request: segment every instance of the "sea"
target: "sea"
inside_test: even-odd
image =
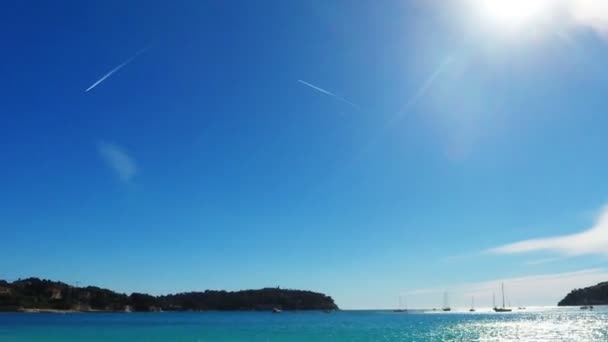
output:
[[[286,312],[273,314],[269,312],[191,312],[133,313],[68,313],[64,314],[24,313],[0,313],[0,341],[232,341],[608,341],[608,308],[596,306],[594,310],[581,310],[577,308],[529,308],[508,313],[495,313],[489,310],[474,312],[454,312],[412,311],[403,313],[387,311],[338,311],[330,313],[318,312]]]

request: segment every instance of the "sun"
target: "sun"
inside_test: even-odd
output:
[[[552,0],[471,0],[473,8],[477,10],[484,21],[503,29],[509,29],[520,28],[524,25],[541,19],[550,9]]]

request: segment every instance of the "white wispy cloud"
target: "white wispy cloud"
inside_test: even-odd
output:
[[[562,258],[545,258],[541,259],[537,259],[531,260],[524,262],[525,265],[540,265],[550,263],[552,263],[564,259]]]
[[[526,240],[500,246],[490,249],[489,252],[500,254],[512,254],[545,251],[553,252],[567,256],[574,256],[590,254],[595,254],[608,255],[608,206],[603,209],[596,222],[592,227],[582,232],[573,234]]]
[[[324,89],[312,84],[302,80],[298,80],[298,82],[311,88],[319,92],[333,97],[357,109],[361,108],[356,104],[342,97]]]
[[[86,89],[85,92],[88,92],[93,89],[104,81],[113,74],[115,73],[130,63],[141,54],[147,50],[147,48],[145,48],[140,50],[134,55],[117,66],[108,72]]]
[[[608,279],[608,270],[599,268],[568,272],[534,275],[506,278],[500,278],[484,281],[468,283],[452,284],[439,288],[425,288],[408,291],[404,291],[402,295],[407,296],[413,307],[440,307],[444,291],[448,290],[451,306],[458,308],[466,308],[470,305],[471,297],[475,297],[476,305],[480,308],[491,308],[493,293],[499,299],[501,283],[504,283],[506,296],[512,306],[550,305],[554,305],[573,289],[594,285]]]
[[[98,151],[101,157],[108,167],[118,176],[121,181],[128,182],[137,174],[137,167],[133,158],[121,147],[115,144],[102,141],[98,143]]]

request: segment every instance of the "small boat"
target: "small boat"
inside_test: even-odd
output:
[[[441,310],[445,312],[447,312],[451,311],[451,309],[449,305],[449,299],[447,291],[444,294],[443,302],[443,306]]]
[[[272,309],[272,313],[280,313],[283,311],[280,309],[275,307],[275,308]]]
[[[472,297],[471,305],[471,309],[470,307],[469,312],[475,312],[476,310],[474,308],[474,297]]]
[[[398,308],[393,310],[393,312],[400,313],[409,311],[405,308],[403,306],[403,301],[401,295],[399,298],[399,306]],[[407,305],[406,306],[407,308]]]
[[[493,310],[496,312],[510,312],[513,310],[505,307],[505,303],[504,288],[504,283],[501,284],[502,300],[502,307],[496,307],[495,304]],[[493,296],[493,300],[494,302],[494,298]]]
[[[585,299],[585,305],[581,306],[580,309],[583,310],[592,310],[593,308],[593,306],[592,305],[588,305],[588,301],[589,300]]]
[[[526,310],[526,307],[518,307],[518,310]]]

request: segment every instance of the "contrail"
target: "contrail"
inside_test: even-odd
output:
[[[145,48],[140,50],[134,55],[128,59],[111,70],[85,90],[85,92],[88,92],[94,88],[105,80],[113,74],[130,63],[131,62],[141,54],[147,50],[149,48]]]
[[[307,86],[317,91],[322,93],[333,97],[357,109],[360,109],[360,107],[344,98],[331,92],[314,85],[302,80],[298,80],[298,82]]]

